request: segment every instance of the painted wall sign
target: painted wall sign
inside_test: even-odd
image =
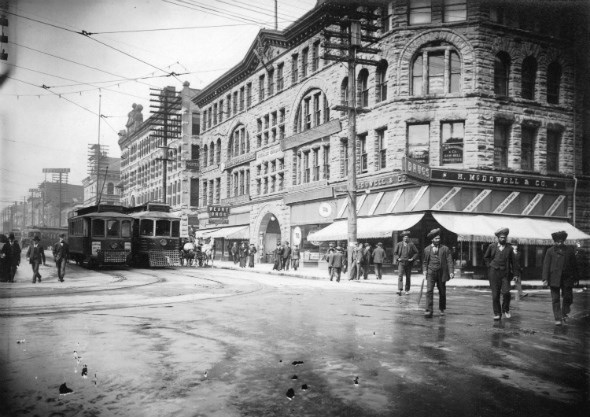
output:
[[[423,180],[430,180],[431,174],[431,170],[429,166],[425,164],[411,158],[404,156],[402,159],[402,171],[407,175],[411,177]]]
[[[532,211],[538,204],[544,195],[545,194],[536,194],[535,196],[530,202],[524,210],[523,209],[522,215],[527,215],[531,213]]]
[[[561,203],[564,201],[565,197],[564,195],[560,195],[551,206],[547,211],[545,214],[545,216],[552,216]]]
[[[463,212],[473,212],[480,203],[491,193],[491,189],[485,189],[479,193],[475,198],[475,199],[468,204],[463,210]]]
[[[454,187],[446,193],[438,202],[433,205],[431,209],[434,210],[439,210],[451,200],[461,189],[461,187]]]
[[[521,192],[513,192],[505,199],[494,211],[494,213],[503,213],[504,211],[508,206],[520,193]]]
[[[431,178],[435,180],[447,181],[457,183],[466,183],[508,186],[535,189],[560,190],[565,190],[569,182],[561,179],[555,179],[544,177],[530,177],[515,175],[462,171],[457,171],[438,169],[431,169]]]
[[[324,202],[322,203],[321,203],[318,210],[320,216],[325,218],[329,217],[332,213],[332,206],[330,203]]]

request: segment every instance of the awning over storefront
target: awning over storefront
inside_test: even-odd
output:
[[[390,237],[393,231],[399,231],[408,229],[420,221],[425,213],[414,213],[410,214],[406,214],[382,216],[367,218],[357,218],[357,239],[380,238]],[[348,240],[348,225],[347,220],[341,220],[333,223],[323,229],[311,234],[307,236],[307,241],[325,241]]]
[[[244,240],[249,239],[249,225],[242,225],[240,226],[232,226],[218,229],[210,233],[205,236],[207,238],[220,238],[240,240]]]
[[[590,239],[590,236],[562,219],[545,219],[522,217],[514,217],[498,215],[472,215],[457,213],[433,213],[433,216],[438,223],[446,229],[458,235],[458,240],[467,241],[492,242],[496,240],[495,231],[503,227],[509,228],[509,238],[516,238],[522,244],[545,244],[549,245],[553,243],[551,236],[552,233],[563,230],[568,234],[567,241],[572,241]]]
[[[195,238],[208,238],[210,234],[220,229],[218,228],[214,228],[212,229],[204,229],[195,231]]]

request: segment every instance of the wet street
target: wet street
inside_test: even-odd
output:
[[[43,283],[34,285],[22,276],[17,284],[4,284],[0,290],[0,416],[447,416],[587,416],[589,400],[590,301],[588,292],[574,291],[573,317],[561,328],[553,324],[549,290],[532,290],[521,302],[513,301],[513,318],[493,323],[490,292],[486,289],[448,288],[448,315],[424,319],[416,291],[405,297],[395,294],[395,287],[371,282],[331,282],[219,269],[118,270],[90,271],[71,266],[64,284],[58,283],[53,269],[45,268]],[[60,395],[60,386],[65,383],[73,392]],[[77,279],[86,285],[74,285]]]

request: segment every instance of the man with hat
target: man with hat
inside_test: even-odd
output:
[[[352,245],[352,263],[351,268],[349,272],[349,280],[359,280],[361,275],[363,274],[362,265],[364,253],[363,255],[363,244],[359,241],[356,246]]]
[[[431,230],[426,237],[433,242],[424,249],[423,266],[423,272],[427,280],[426,307],[424,314],[426,318],[431,318],[433,314],[433,304],[434,286],[436,285],[439,295],[439,308],[441,317],[445,315],[446,305],[446,282],[454,277],[454,266],[450,249],[446,246],[441,244],[440,228]]]
[[[344,262],[343,249],[339,246],[337,246],[335,251],[329,255],[329,264],[331,268],[332,274],[330,280],[331,282],[335,276],[336,282],[340,282],[341,272]]]
[[[488,269],[488,278],[492,293],[492,297],[494,320],[500,320],[503,312],[506,318],[510,318],[510,301],[511,297],[510,290],[510,282],[514,273],[514,255],[512,247],[507,241],[509,230],[508,228],[501,228],[495,232],[497,239],[497,243],[493,243],[489,245],[484,255],[484,261]],[[500,305],[500,295],[502,295],[502,302]]]
[[[37,278],[41,282],[42,275],[39,272],[39,268],[41,261],[45,267],[46,265],[46,260],[43,246],[39,243],[40,241],[39,235],[33,238],[33,245],[29,246],[26,256],[30,263],[34,274],[31,282],[36,283]]]
[[[332,242],[330,242],[326,254],[325,253],[324,258],[328,263],[328,267],[329,277],[332,278],[332,268],[330,265],[330,258],[332,254],[336,251],[335,246],[336,245]]]
[[[378,242],[376,247],[372,254],[372,260],[375,267],[376,280],[382,280],[382,265],[385,259],[386,254],[385,253],[382,242]]]
[[[370,265],[372,257],[372,253],[370,243],[366,242],[365,242],[363,251],[362,252],[362,258],[361,265],[363,277],[364,280],[367,280],[370,270]]]
[[[546,252],[543,264],[542,279],[544,284],[550,287],[555,324],[560,326],[567,317],[570,311],[570,307],[573,302],[573,286],[578,280],[578,272],[574,248],[564,245],[568,234],[564,231],[560,231],[552,234],[555,245],[549,248]],[[563,297],[563,302],[560,301]]]
[[[398,295],[402,296],[402,291],[404,288],[403,284],[404,274],[406,278],[405,295],[409,294],[411,285],[411,272],[414,262],[418,256],[418,251],[415,245],[409,241],[410,232],[406,230],[401,233],[402,241],[397,243],[394,252],[394,265],[397,264],[398,268]]]
[[[9,281],[14,283],[14,279],[18,266],[20,265],[21,253],[21,249],[19,243],[15,239],[15,235],[11,232],[9,235],[9,244],[8,248],[10,253],[10,257],[11,261],[10,266]]]
[[[57,269],[59,281],[64,282],[65,271],[69,256],[69,246],[67,242],[65,242],[65,234],[63,233],[59,235],[59,241],[54,245],[52,250]]]

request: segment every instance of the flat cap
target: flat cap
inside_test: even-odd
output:
[[[562,240],[566,240],[568,235],[565,231],[559,231],[551,234],[553,240],[555,241]]]
[[[411,231],[407,230],[402,232],[399,234],[403,237],[404,236],[410,236],[410,232]]]
[[[440,236],[440,232],[441,232],[440,228],[437,228],[430,231],[427,236],[428,239],[432,239],[437,236]]]
[[[509,232],[509,228],[503,227],[505,228],[501,228],[496,231],[495,234],[498,237],[502,235],[507,236],[508,236]]]

